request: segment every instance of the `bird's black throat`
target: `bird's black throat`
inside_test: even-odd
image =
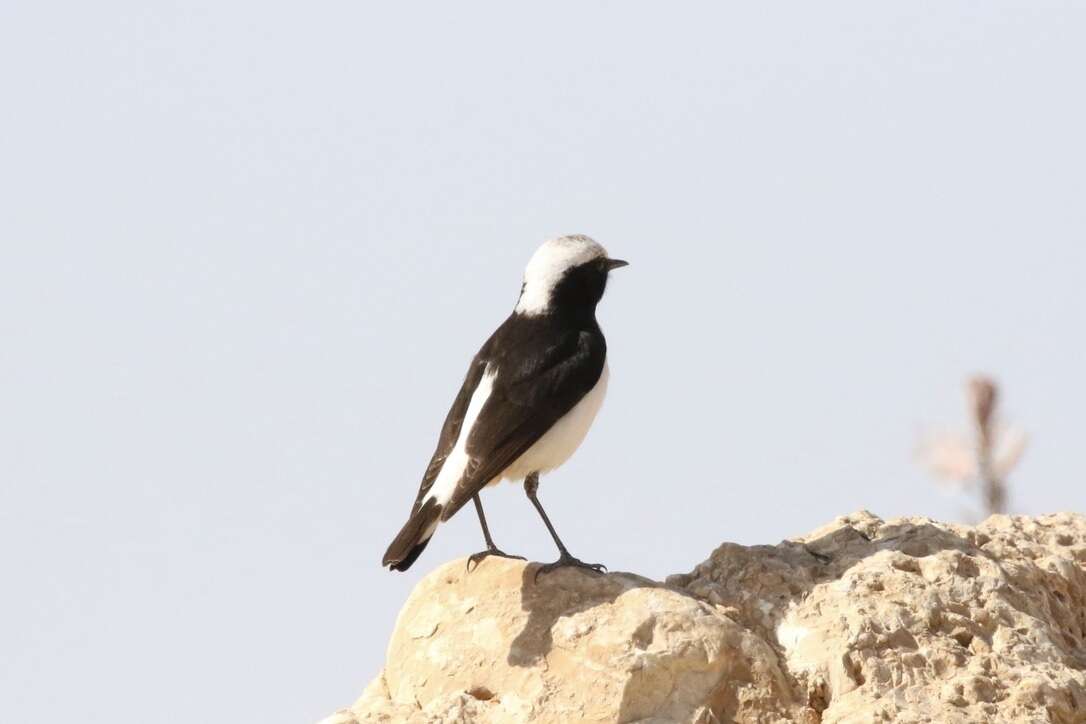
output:
[[[594,318],[595,310],[605,291],[609,273],[606,258],[601,258],[570,269],[559,281],[552,290],[548,306],[550,313],[571,318]]]

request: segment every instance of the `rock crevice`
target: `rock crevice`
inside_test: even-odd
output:
[[[691,572],[670,576],[663,584],[624,572],[602,575],[567,568],[535,580],[536,564],[490,557],[469,573],[463,559],[444,565],[420,582],[400,613],[390,644],[385,668],[354,705],[327,718],[323,724],[374,722],[838,722],[1025,722],[1086,723],[1086,518],[1073,514],[1025,517],[996,516],[974,528],[914,518],[884,521],[868,512],[844,516],[805,537],[771,546],[722,545]]]

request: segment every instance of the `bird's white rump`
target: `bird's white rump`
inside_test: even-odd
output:
[[[445,505],[451,498],[468,467],[471,460],[466,448],[470,433],[485,403],[492,391],[496,371],[488,364],[471,398],[455,444],[444,461],[440,471],[429,492],[428,499],[433,499],[438,505]]]

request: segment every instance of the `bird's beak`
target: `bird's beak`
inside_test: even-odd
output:
[[[629,262],[619,259],[612,259],[608,258],[605,263],[607,270],[610,271],[623,267],[628,266]]]

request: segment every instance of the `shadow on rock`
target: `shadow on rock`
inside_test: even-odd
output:
[[[553,629],[560,620],[601,605],[612,603],[622,594],[638,588],[659,587],[660,583],[629,573],[611,573],[601,574],[575,568],[565,568],[535,577],[540,564],[532,563],[523,569],[521,585],[521,606],[529,615],[523,628],[511,643],[506,663],[523,668],[533,666],[549,654],[553,646]]]

